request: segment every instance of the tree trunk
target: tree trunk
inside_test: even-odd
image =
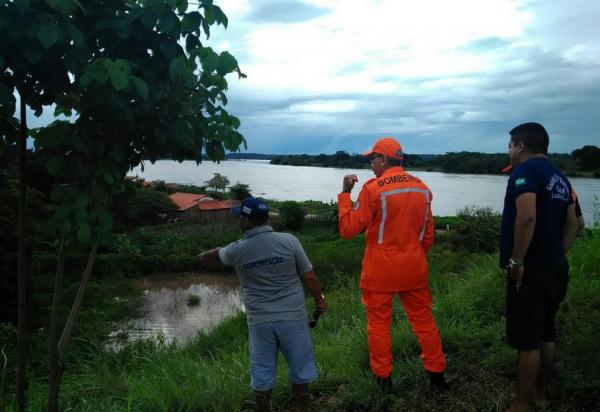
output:
[[[64,358],[64,352],[66,344],[69,338],[75,323],[75,317],[81,305],[87,284],[92,272],[98,248],[98,242],[93,244],[90,252],[86,266],[75,300],[58,344],[58,350],[61,361]]]
[[[55,279],[54,292],[51,316],[50,335],[50,373],[48,387],[48,401],[47,410],[50,412],[58,412],[59,400],[59,390],[60,380],[62,373],[62,366],[58,346],[58,332],[60,313],[60,300],[63,286],[64,270],[66,255],[66,241],[63,237],[58,256],[57,266]]]
[[[26,272],[26,209],[27,205],[26,188],[26,144],[28,135],[26,117],[26,107],[22,93],[20,96],[20,112],[21,134],[19,144],[19,212],[18,223],[19,227],[18,240],[18,318],[17,345],[17,398],[18,410],[22,412],[25,411],[26,353],[26,281],[27,277]]]

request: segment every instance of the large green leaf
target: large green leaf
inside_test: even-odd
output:
[[[57,26],[52,21],[48,20],[44,20],[39,26],[37,36],[40,42],[46,49],[51,47],[57,42],[59,33]]]
[[[149,95],[149,89],[147,83],[142,79],[138,77],[134,76],[132,76],[137,93],[142,97],[142,98],[147,99]]]
[[[220,7],[216,6],[213,6],[213,12],[215,19],[215,20],[218,24],[222,24],[226,29],[228,25],[228,19]]]
[[[68,28],[68,33],[75,46],[79,46],[83,45],[84,40],[84,36],[82,32],[76,27],[73,25],[69,25]]]
[[[179,36],[180,26],[180,22],[176,15],[173,12],[169,11],[168,12],[164,12],[159,15],[159,21],[157,26],[160,32],[168,34],[176,38],[180,37]]]
[[[128,77],[123,70],[114,66],[110,71],[110,79],[113,86],[116,91],[120,91],[127,87],[129,81]]]
[[[205,6],[204,9],[204,18],[208,25],[210,25],[214,24],[215,20],[215,14],[213,10],[213,6]]]
[[[234,56],[232,56],[229,52],[225,51],[220,54],[219,59],[218,66],[217,70],[220,75],[223,76],[234,71],[238,68],[238,63]]]
[[[87,87],[91,81],[95,79],[96,78],[96,74],[94,71],[90,70],[86,70],[80,78],[79,82],[80,82],[81,87]]]
[[[199,28],[202,21],[202,17],[200,13],[196,11],[185,14],[181,22],[181,33],[183,34],[195,32],[199,33]]]
[[[186,43],[185,47],[187,52],[190,53],[197,48],[201,46],[201,44],[197,36],[192,33],[189,33],[186,37]]]
[[[172,80],[176,80],[184,76],[187,68],[187,60],[185,56],[177,56],[170,61],[169,66],[169,74]]]
[[[177,11],[181,14],[185,13],[188,7],[188,1],[186,0],[180,0],[177,7]]]
[[[219,56],[210,48],[205,48],[204,51],[205,51],[204,56],[201,57],[201,62],[204,73],[212,73],[216,69],[219,64]]]

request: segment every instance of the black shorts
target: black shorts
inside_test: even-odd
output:
[[[544,342],[552,342],[556,341],[555,319],[559,306],[565,296],[569,280],[568,272],[569,268],[567,260],[563,257],[551,263],[534,265],[526,265],[521,287],[517,290],[515,281],[507,275],[506,312],[506,326],[507,340],[509,345],[519,350],[539,350]]]

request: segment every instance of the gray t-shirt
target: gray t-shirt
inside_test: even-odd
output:
[[[263,322],[306,319],[306,314],[304,294],[300,276],[312,270],[312,266],[298,239],[291,234],[274,232],[270,226],[260,226],[247,231],[243,238],[224,247],[219,250],[219,258],[223,264],[234,266],[240,280],[242,296],[247,315],[248,324],[257,324]]]

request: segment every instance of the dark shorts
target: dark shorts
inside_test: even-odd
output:
[[[569,280],[568,272],[569,268],[566,258],[561,258],[553,262],[542,264],[525,266],[525,270],[521,287],[517,290],[515,281],[507,275],[506,312],[506,326],[507,340],[509,345],[519,350],[539,350],[544,342],[552,342],[556,341],[555,319],[559,306],[565,296]]]

